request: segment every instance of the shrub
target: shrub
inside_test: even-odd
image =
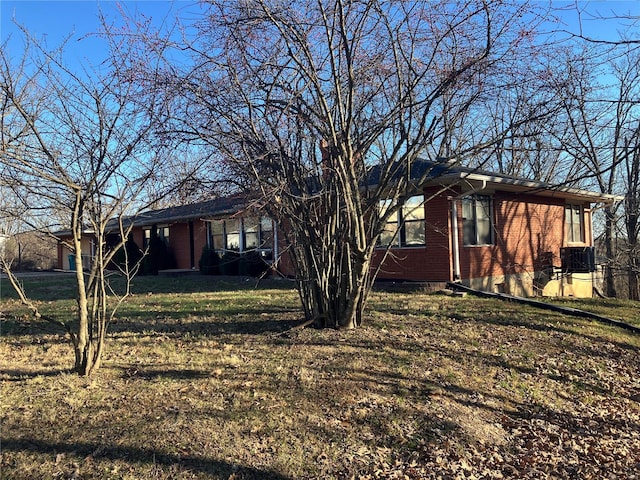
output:
[[[213,249],[208,246],[204,246],[202,252],[199,262],[199,269],[201,274],[208,275],[216,275],[220,274],[220,258],[217,252]]]
[[[259,252],[255,250],[244,253],[241,257],[239,269],[241,275],[256,277],[260,277],[267,271],[269,267],[262,259]]]
[[[149,241],[147,256],[143,259],[143,274],[148,275],[157,275],[159,270],[175,268],[176,264],[175,258],[172,251],[167,246],[161,238],[160,238],[152,231],[151,237]]]
[[[240,254],[238,252],[230,251],[226,251],[222,256],[220,260],[219,268],[221,275],[238,275],[239,273]]]

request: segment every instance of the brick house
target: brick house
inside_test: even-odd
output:
[[[134,224],[131,234],[133,240],[142,251],[146,248],[154,232],[166,245],[171,270],[197,270],[204,246],[210,246],[220,254],[229,251],[241,253],[258,249],[267,262],[278,256],[277,234],[273,220],[263,216],[240,194],[197,203],[144,212],[129,220]],[[94,239],[88,231],[82,242],[83,263],[87,269],[95,252]],[[70,256],[70,251],[59,242],[58,247],[58,268],[65,270],[71,269],[73,260]],[[60,238],[67,237],[61,233]]]
[[[525,296],[540,295],[590,297],[593,289],[595,262],[592,217],[595,207],[617,201],[618,197],[572,188],[557,188],[539,182],[452,165],[422,162],[422,172],[429,167],[429,173],[414,195],[406,197],[396,216],[390,220],[373,260],[378,280],[439,283],[457,281],[473,288]],[[251,206],[243,196],[231,196],[190,205],[145,212],[134,219],[133,238],[141,248],[145,248],[153,228],[166,243],[175,259],[176,269],[197,269],[202,248],[207,244],[221,254],[228,251],[241,253],[258,250],[265,261],[272,263],[275,272],[292,277],[294,273],[287,255],[283,236],[273,221]],[[63,269],[70,268],[63,249],[59,245],[58,266]],[[87,256],[91,255],[91,241],[87,239]],[[389,204],[383,201],[380,209]]]
[[[595,278],[595,261],[592,216],[596,206],[619,201],[618,197],[573,188],[553,187],[540,182],[468,168],[446,165],[433,171],[421,189],[421,193],[406,200],[408,207],[400,210],[394,222],[400,222],[400,233],[392,239],[393,245],[378,274],[377,279],[434,282],[458,281],[473,288],[522,296],[564,296],[591,297]],[[373,263],[379,266],[384,254],[381,250]],[[403,226],[403,212],[407,217]]]

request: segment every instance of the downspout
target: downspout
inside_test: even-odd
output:
[[[454,197],[452,200],[451,214],[452,218],[452,238],[453,260],[453,282],[460,282],[460,263],[459,248],[458,225],[458,214],[457,204],[458,198]]]
[[[460,251],[458,231],[458,211],[457,204],[458,200],[486,189],[487,181],[483,179],[480,187],[471,190],[452,198],[452,206],[451,210],[452,222],[452,243],[454,266],[453,277],[455,282],[460,282],[461,277],[460,264]]]

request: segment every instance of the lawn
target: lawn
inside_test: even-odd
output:
[[[66,371],[73,361],[70,347],[53,327],[34,322],[10,295],[5,279],[1,285],[0,394],[1,448],[0,479],[149,479],[466,478],[595,479],[640,477],[640,336],[610,326],[521,305],[470,297],[458,298],[420,293],[374,293],[363,327],[354,331],[290,329],[303,322],[296,294],[287,281],[253,282],[194,276],[174,279],[137,278],[134,293],[113,323],[103,366],[93,378],[82,378]],[[28,280],[26,286],[49,313],[65,314],[74,308],[70,279]],[[637,321],[632,303],[607,300],[605,314],[617,320]],[[599,302],[585,302],[581,308],[602,308]]]

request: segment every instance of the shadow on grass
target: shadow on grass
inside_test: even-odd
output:
[[[75,456],[80,460],[92,455],[95,459],[104,458],[111,460],[119,460],[134,463],[170,467],[177,466],[185,470],[196,471],[210,475],[214,478],[226,479],[231,478],[277,480],[285,480],[289,478],[276,472],[249,467],[234,465],[225,461],[193,455],[179,456],[142,448],[118,446],[107,446],[96,443],[79,443],[49,442],[37,439],[24,439],[5,437],[1,439],[3,451],[28,452],[47,454],[58,454],[63,453]],[[2,472],[8,474],[11,472]]]
[[[147,380],[152,380],[160,378],[176,380],[194,380],[211,377],[212,373],[209,371],[192,369],[160,368],[145,368],[144,366],[136,367],[123,368],[122,377],[131,378],[137,378]]]
[[[554,332],[567,335],[573,335],[582,337],[596,344],[612,344],[622,349],[637,352],[638,348],[628,343],[612,340],[588,333],[583,331],[583,326],[587,326],[591,323],[596,321],[582,318],[563,315],[561,319],[557,318],[553,318],[554,324],[548,323],[544,323],[521,319],[516,316],[512,318],[503,318],[495,316],[482,318],[475,321],[498,326],[511,327],[519,327],[540,332]],[[589,349],[591,355],[605,357],[610,356],[594,348]],[[467,322],[472,321],[472,319],[457,316],[456,320]],[[574,325],[580,328],[569,328]],[[619,332],[625,333],[624,329]]]
[[[130,332],[138,337],[145,334],[152,335],[156,334],[185,335],[191,338],[199,336],[240,335],[259,335],[278,334],[286,331],[302,323],[301,319],[283,320],[267,319],[261,320],[228,320],[185,322],[171,320],[173,319],[157,320],[150,322],[131,322],[127,321],[115,322],[110,328],[109,332],[119,334]]]
[[[72,369],[64,369],[28,371],[12,369],[2,369],[0,372],[0,381],[17,382],[32,379],[38,377],[55,377],[64,374],[74,373]]]
[[[131,283],[131,293],[139,295],[151,293],[161,294],[180,293],[200,293],[270,289],[277,290],[290,290],[295,287],[291,282],[279,279],[259,279],[236,276],[219,276],[189,275],[178,278],[166,276],[136,276]],[[22,284],[29,298],[36,301],[74,300],[77,296],[75,277],[66,273],[47,273],[40,276],[36,275],[20,279]],[[7,279],[0,279],[2,288],[0,300],[19,298]],[[117,274],[112,274],[108,280],[111,287],[117,292],[121,293],[125,291],[125,280]]]

